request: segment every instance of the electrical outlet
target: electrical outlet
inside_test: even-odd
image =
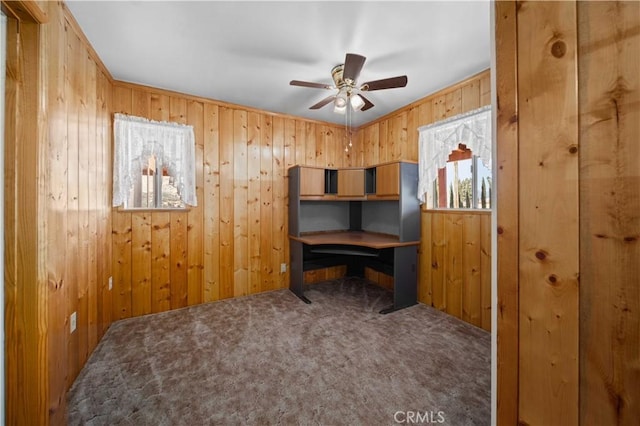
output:
[[[110,276],[108,282],[108,289],[111,290],[112,290],[113,286],[113,278],[114,277]]]
[[[280,269],[281,273],[286,273],[287,269],[287,264],[285,263],[281,263],[281,267]]]
[[[73,312],[70,317],[70,333],[72,333],[76,330],[77,322],[77,313],[75,312]]]

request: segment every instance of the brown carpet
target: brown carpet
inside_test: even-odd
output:
[[[120,321],[112,325],[90,358],[69,392],[68,423],[72,425],[264,425],[276,424],[333,425],[391,425],[411,419],[441,421],[448,425],[486,425],[490,423],[490,334],[424,305],[418,305],[386,315],[377,312],[391,303],[391,294],[357,279],[315,284],[306,294],[314,303],[306,305],[286,289]]]

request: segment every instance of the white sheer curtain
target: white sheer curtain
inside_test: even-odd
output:
[[[197,205],[195,182],[195,141],[193,127],[176,123],[154,121],[143,118],[116,113],[114,119],[114,137],[115,141],[114,168],[113,206],[119,206],[126,202],[137,176],[141,175],[142,170],[150,156],[155,156],[158,169],[167,168],[172,180],[183,202],[193,206]]]
[[[433,184],[438,174],[438,169],[445,167],[450,153],[457,148],[459,144],[463,144],[479,157],[487,168],[491,169],[491,154],[492,132],[491,105],[484,107],[418,128],[419,134],[419,172],[418,197],[422,204],[426,202],[428,208],[434,208],[433,191]]]

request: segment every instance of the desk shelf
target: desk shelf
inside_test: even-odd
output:
[[[387,313],[417,303],[417,252],[420,236],[420,209],[417,197],[417,164],[408,162],[396,162],[366,168],[332,169],[323,170],[316,167],[295,166],[289,169],[289,227],[291,275],[290,289],[304,301],[311,303],[304,295],[304,271],[346,264],[348,276],[364,276],[364,268],[368,267],[394,276],[394,304],[383,312]],[[332,188],[337,186],[337,193],[312,193],[307,188],[314,186],[307,180],[312,176],[329,176]],[[347,183],[340,183],[340,178],[351,180]],[[384,182],[376,181],[384,178]]]

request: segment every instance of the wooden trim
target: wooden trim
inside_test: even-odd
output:
[[[2,1],[2,9],[8,11],[10,15],[21,21],[25,21],[40,24],[49,23],[49,18],[47,14],[36,1]]]
[[[497,107],[496,128],[497,152],[495,161],[497,186],[496,214],[497,218],[497,392],[497,425],[518,425],[518,332],[519,322],[518,311],[519,273],[518,258],[519,254],[518,195],[519,178],[518,163],[518,99],[517,86],[518,80],[517,59],[517,4],[513,1],[496,1],[495,5],[496,71],[496,94],[499,101]]]
[[[46,137],[42,96],[47,94],[41,91],[46,74],[42,72],[41,26],[33,21],[18,22],[14,19],[8,19],[5,136],[5,203],[5,326],[6,424],[48,424],[48,346],[46,340],[47,332],[48,302],[45,264],[46,258],[46,221],[42,221],[46,195],[47,175],[41,158],[46,158],[47,145],[42,142]]]
[[[441,208],[439,209],[426,209],[422,210],[423,212],[442,213],[464,214],[465,215],[473,214],[484,215],[491,215],[492,211],[491,209],[453,209]]]
[[[157,212],[189,212],[191,209],[191,207],[173,208],[130,208],[118,207],[117,210],[119,212],[134,213]]]

